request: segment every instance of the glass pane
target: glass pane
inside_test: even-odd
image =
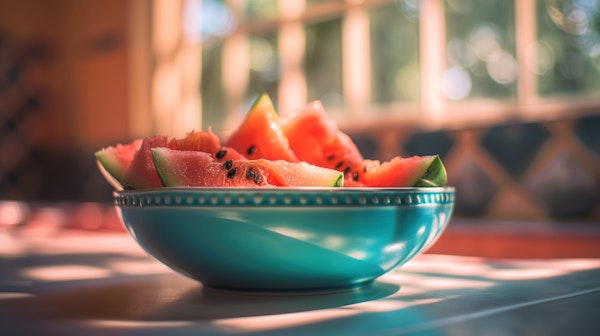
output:
[[[343,104],[342,71],[341,18],[331,20],[305,26],[306,41],[305,70],[307,82],[307,93],[309,101],[318,99],[321,100],[326,108],[340,108]]]
[[[203,128],[211,127],[217,134],[222,129],[222,124],[226,117],[226,105],[224,99],[224,95],[222,83],[222,43],[208,44],[203,46],[202,59],[202,76],[200,89],[202,100],[202,122]]]
[[[185,38],[192,43],[212,43],[232,33],[237,28],[238,24],[237,19],[227,5],[223,0],[186,0],[183,12],[183,29]]]
[[[560,94],[587,94],[600,92],[600,3],[596,1],[570,0],[548,0],[544,1],[537,1],[538,32],[537,59],[535,70],[538,75],[538,90],[541,95]]]
[[[276,107],[277,105],[278,87],[280,79],[278,51],[277,48],[277,34],[273,33],[268,35],[255,35],[250,37],[249,42],[249,59],[250,73],[248,91],[249,100],[253,101],[257,96],[263,93],[268,93]]]
[[[346,1],[344,0],[306,0],[307,7],[326,4],[342,4]]]
[[[381,104],[400,101],[418,102],[420,96],[419,63],[419,26],[418,1],[402,1],[395,4],[375,7],[369,11],[370,23],[371,55],[372,83],[372,94],[373,102]]]
[[[249,20],[273,20],[277,19],[278,11],[278,0],[245,0],[244,3],[245,17]]]
[[[514,0],[446,0],[445,5],[446,14],[447,40],[446,50],[447,54],[447,67],[444,74],[443,83],[444,92],[450,100],[461,100],[471,98],[500,99],[512,99],[516,98],[517,74],[517,66],[515,54],[515,33]]]

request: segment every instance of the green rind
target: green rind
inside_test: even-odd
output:
[[[285,162],[285,164],[290,165],[295,165],[302,168],[302,174],[309,176],[318,176],[320,177],[317,183],[311,184],[315,186],[336,187],[343,187],[344,183],[344,173],[339,171],[335,170],[314,165],[304,162],[295,163]]]
[[[155,167],[160,180],[163,186],[168,186],[179,185],[179,181],[176,179],[176,175],[172,173],[172,169],[169,169],[170,166],[168,162],[167,155],[161,148],[152,148],[151,151]]]
[[[124,184],[125,171],[118,162],[113,154],[107,149],[103,149],[96,152],[95,156],[100,165],[104,168],[105,172],[108,174],[122,185]]]
[[[333,183],[332,187],[343,187],[344,185],[344,175],[341,171],[340,174],[338,176],[337,180]]]
[[[275,111],[274,106],[271,100],[269,95],[265,93],[263,93],[253,102],[249,109],[249,114],[253,112],[259,105],[263,104],[263,101],[266,101],[266,104],[270,105],[271,109],[270,109],[273,113],[273,114],[277,116],[277,114]]]
[[[432,161],[425,172],[421,177],[414,186],[417,187],[441,187],[446,185],[447,181],[447,173],[442,161],[438,154]]]
[[[97,166],[101,174],[110,185],[116,189],[114,190],[124,190],[125,188],[122,182],[118,180],[107,171],[101,162],[98,159],[96,160]]]

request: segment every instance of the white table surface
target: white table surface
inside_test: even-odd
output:
[[[378,279],[372,286],[354,291],[313,294],[274,294],[240,293],[205,289],[198,283],[175,273],[146,255],[126,233],[93,233],[81,231],[22,232],[17,235],[1,234],[0,239],[0,335],[384,335],[597,335],[600,327],[600,259],[487,260],[482,258],[426,254]]]

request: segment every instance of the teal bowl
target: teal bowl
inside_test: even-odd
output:
[[[368,284],[387,272],[405,263],[431,246],[441,234],[447,225],[454,208],[455,191],[453,187],[434,188],[222,188],[177,187],[132,191],[115,192],[115,203],[123,223],[131,235],[146,252],[175,271],[199,281],[208,287],[251,291],[297,291],[354,288]]]

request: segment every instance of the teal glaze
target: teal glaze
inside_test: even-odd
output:
[[[454,205],[454,189],[450,187],[442,188],[299,188],[255,189],[178,187],[135,191],[122,191],[115,193],[115,203],[125,226],[138,243],[151,255],[174,270],[212,287],[245,290],[315,290],[354,287],[366,284],[424,251],[439,237],[449,221]]]

